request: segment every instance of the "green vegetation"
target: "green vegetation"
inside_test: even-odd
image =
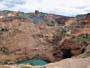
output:
[[[68,29],[67,27],[63,27],[65,28],[60,29],[59,33],[62,37],[69,36],[67,33]]]
[[[6,54],[4,55],[9,55],[10,53],[8,49],[3,47],[1,47],[0,50],[0,52]]]
[[[7,10],[3,10],[4,13],[10,13],[12,11]]]
[[[7,56],[4,57],[6,58],[0,59],[0,64],[4,64],[2,65],[7,64],[15,64],[15,62],[16,62],[14,58],[13,58],[9,55]]]
[[[0,27],[0,32],[4,32],[9,30],[2,28],[1,29]]]
[[[53,23],[49,23],[46,25],[50,26],[54,26],[54,24]]]
[[[85,42],[89,42],[90,40],[90,34],[84,34],[78,37],[75,37],[73,40],[81,44],[81,43]]]

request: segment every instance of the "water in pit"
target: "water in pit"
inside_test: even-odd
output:
[[[19,62],[16,63],[19,64],[30,64],[34,66],[40,65],[40,66],[48,64],[48,62],[42,59],[38,58],[34,58],[32,59]]]

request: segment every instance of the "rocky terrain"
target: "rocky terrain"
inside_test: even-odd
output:
[[[40,13],[39,11],[35,11],[35,13],[29,14],[31,13],[27,13],[8,11],[0,11],[0,64],[11,64],[15,64],[20,61],[31,59],[34,57],[39,57],[46,61],[51,63],[41,67],[44,68],[79,68],[83,67],[84,68],[89,68],[90,60],[89,50],[90,40],[90,14],[80,15],[79,15],[75,17],[68,17],[51,14]],[[6,68],[11,67],[7,65]],[[19,68],[18,65],[14,65],[18,67],[15,68]],[[14,68],[13,65],[12,66],[12,68]],[[31,65],[26,65],[29,66]],[[23,66],[22,64],[21,66]],[[2,66],[1,68],[3,68]],[[28,66],[27,68],[29,68]],[[67,59],[68,58],[70,59]]]

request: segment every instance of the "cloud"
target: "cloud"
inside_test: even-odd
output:
[[[16,8],[17,5],[20,5],[24,3],[22,0],[0,0],[0,6],[1,4],[0,9],[0,10],[4,9],[2,10],[7,10],[11,8],[12,10],[12,8]],[[4,7],[1,7],[2,6]]]
[[[73,16],[79,14],[85,14],[90,12],[90,0],[0,0],[0,9],[6,10],[4,9],[19,11],[30,12],[34,12],[35,10],[39,10],[43,12],[53,13],[61,15]]]

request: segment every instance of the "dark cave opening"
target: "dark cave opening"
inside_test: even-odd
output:
[[[71,49],[61,49],[62,53],[63,51],[62,59],[70,58],[74,55],[71,53]]]

